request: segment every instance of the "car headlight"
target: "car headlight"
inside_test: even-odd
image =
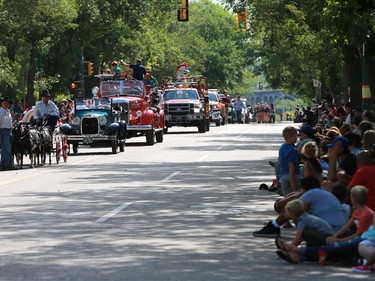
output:
[[[194,113],[200,113],[202,108],[202,105],[200,104],[195,104],[194,107]]]
[[[100,116],[98,119],[100,125],[105,125],[107,122],[107,118],[103,116]]]
[[[136,111],[136,116],[139,117],[143,116],[142,115],[142,112],[139,110]]]
[[[74,117],[72,121],[72,124],[77,125],[79,125],[81,121],[79,117]]]

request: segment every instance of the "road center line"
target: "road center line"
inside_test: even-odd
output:
[[[204,155],[206,156],[203,156],[197,160],[197,162],[201,162],[202,161],[208,157],[208,155]]]
[[[132,205],[131,201],[130,203],[125,203],[118,207],[113,210],[100,218],[95,221],[96,222],[100,223],[104,222],[118,213],[127,207],[131,205]]]
[[[254,128],[250,127],[243,132],[234,138],[234,139],[238,139],[239,138],[243,136],[241,135],[243,135],[248,132],[248,131],[253,129]],[[220,146],[219,145],[219,150],[226,146],[228,144],[224,144]]]
[[[174,177],[180,173],[178,170],[177,172],[175,172],[168,176],[162,180],[161,181],[161,182],[165,182],[169,180]]]

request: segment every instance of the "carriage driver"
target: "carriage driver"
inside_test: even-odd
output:
[[[48,90],[43,90],[42,95],[42,100],[36,103],[35,107],[34,108],[34,115],[33,117],[34,119],[32,123],[38,125],[42,125],[42,122],[46,122],[46,125],[50,126],[51,131],[53,132],[57,122],[59,118],[59,110],[55,103],[48,99],[51,97],[51,96]]]

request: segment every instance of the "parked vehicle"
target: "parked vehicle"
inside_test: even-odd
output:
[[[75,101],[74,117],[70,124],[62,124],[61,129],[66,136],[69,144],[73,145],[73,152],[78,153],[78,144],[88,144],[93,147],[102,145],[111,146],[113,153],[123,152],[125,147],[126,127],[126,121],[121,119],[120,115],[120,111],[113,107],[111,98],[92,98],[88,99],[82,98],[77,98]]]

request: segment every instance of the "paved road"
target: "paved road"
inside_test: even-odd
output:
[[[182,128],[172,128],[161,143],[154,146],[144,146],[144,139],[131,139],[127,144],[125,152],[115,155],[110,154],[110,148],[81,148],[78,155],[69,156],[68,162],[40,168],[1,172],[1,215],[0,280],[141,280],[187,280],[217,281],[222,280],[335,280],[373,280],[374,275],[351,274],[350,266],[330,266],[322,267],[316,264],[290,265],[276,257],[273,239],[251,237],[251,232],[258,229],[265,222],[274,217],[273,203],[277,196],[273,193],[258,190],[259,183],[269,183],[273,177],[273,171],[267,162],[276,158],[278,148],[282,141],[281,132],[285,124],[266,125],[258,124],[235,124],[221,127],[211,127],[210,133],[198,134],[196,129]],[[281,232],[286,239],[292,237],[293,229]]]

